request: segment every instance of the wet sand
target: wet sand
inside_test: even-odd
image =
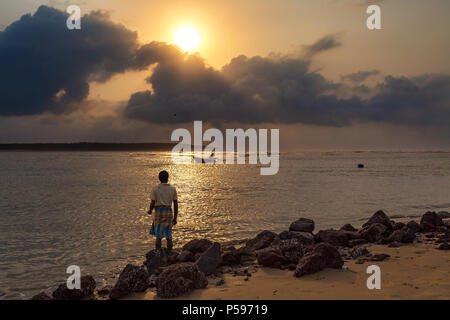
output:
[[[396,248],[390,248],[384,245],[375,245],[368,247],[372,254],[385,253],[391,255],[387,260],[379,262],[367,262],[357,265],[356,260],[344,261],[349,270],[326,269],[320,272],[299,278],[295,278],[292,271],[267,268],[260,268],[250,277],[248,281],[244,281],[245,276],[224,275],[225,284],[216,287],[217,278],[210,278],[208,288],[194,291],[176,299],[281,299],[285,300],[308,299],[450,299],[450,251],[436,250],[436,244],[428,243],[415,243]],[[367,279],[370,275],[366,273],[367,266],[376,264],[381,268],[381,289],[369,290],[366,285]],[[145,293],[130,296],[126,299],[159,299],[154,292],[149,291]]]

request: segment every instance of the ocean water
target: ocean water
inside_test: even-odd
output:
[[[316,221],[316,230],[333,227],[337,228],[346,223],[361,225],[375,210],[382,209],[391,216],[400,219],[413,219],[428,210],[450,210],[450,152],[444,152],[327,152],[285,153],[280,155],[280,172],[273,176],[261,176],[257,165],[173,165],[169,153],[138,152],[3,152],[0,156],[0,299],[25,299],[42,290],[49,291],[67,278],[66,268],[71,265],[79,265],[83,274],[93,274],[100,287],[105,284],[113,284],[120,270],[129,262],[142,263],[146,252],[153,248],[153,239],[147,234],[152,220],[147,214],[150,190],[157,182],[157,173],[164,169],[170,172],[170,183],[178,188],[180,207],[178,224],[174,230],[174,246],[180,246],[191,239],[205,237],[222,242],[250,237],[265,229],[279,232],[288,228],[290,222],[300,217],[309,217]],[[357,163],[365,163],[365,169],[357,169]]]

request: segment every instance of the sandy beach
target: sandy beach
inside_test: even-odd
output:
[[[245,276],[235,276],[225,273],[223,286],[216,286],[217,279],[209,278],[210,283],[206,289],[200,290],[195,290],[188,294],[180,296],[176,299],[204,299],[209,300],[226,299],[276,299],[285,300],[308,299],[450,299],[450,251],[436,250],[436,245],[431,243],[417,243],[395,248],[391,248],[384,245],[373,245],[368,248],[373,254],[380,253],[390,254],[390,258],[384,261],[359,264],[354,260],[346,261],[344,266],[348,266],[348,270],[326,269],[314,274],[304,276],[300,278],[295,278],[292,271],[261,267],[245,282]],[[366,274],[366,267],[373,264],[379,265],[381,272],[381,290],[369,290],[365,284],[370,274]],[[154,292],[150,291],[145,293],[131,295],[126,299],[159,299]]]

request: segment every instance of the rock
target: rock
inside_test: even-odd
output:
[[[53,299],[44,292],[41,292],[37,294],[32,297],[31,300],[49,300]]]
[[[385,226],[388,230],[392,230],[393,228],[392,223],[387,215],[381,210],[380,210],[375,213],[372,216],[366,223],[362,225],[363,228],[368,227],[371,225],[376,224],[381,224]]]
[[[297,264],[299,260],[303,255],[304,254],[303,245],[303,240],[298,238],[290,238],[292,239],[280,240],[278,246],[282,254],[290,264],[291,263]]]
[[[450,217],[450,213],[446,211],[440,211],[436,214],[440,215],[438,216],[442,218],[440,219],[449,219]]]
[[[186,250],[191,252],[195,255],[194,256],[198,253],[202,253],[206,251],[212,244],[211,240],[205,239],[194,239],[189,242],[183,246],[182,251]]]
[[[366,241],[371,242],[376,242],[381,240],[381,239],[390,235],[390,233],[388,229],[385,225],[378,223],[374,223],[367,226],[363,229],[359,231],[361,237],[365,239]]]
[[[288,231],[284,231],[279,234],[279,238],[282,240],[293,239],[297,239],[304,245],[309,245],[314,244],[315,240],[314,241],[314,236],[310,233],[306,232]]]
[[[303,232],[307,232],[312,233],[315,227],[314,221],[310,219],[304,218],[300,218],[292,223],[289,228],[289,231]]]
[[[149,251],[146,255],[146,260],[144,263],[147,269],[147,274],[151,275],[158,272],[160,268],[166,266],[168,263],[167,252],[168,254],[167,249],[163,248],[160,250],[156,250],[156,249]]]
[[[375,254],[369,258],[369,261],[383,261],[391,256],[387,254]]]
[[[392,247],[394,248],[403,246],[403,243],[397,242],[391,242],[388,246],[388,247]]]
[[[450,242],[450,234],[446,234],[439,236],[437,240],[435,242],[437,243],[441,243]]]
[[[348,246],[349,240],[357,239],[362,237],[356,232],[341,230],[336,230],[330,229],[328,230],[321,230],[315,235],[314,236],[315,241],[318,242],[325,242],[330,244],[334,246]]]
[[[102,288],[97,291],[97,294],[102,296],[109,295],[112,289],[112,287],[110,286],[106,286]]]
[[[350,231],[355,232],[358,230],[355,228],[350,224],[344,224],[346,225],[342,226],[340,230],[346,231]]]
[[[446,243],[441,243],[437,249],[440,250],[450,250],[450,246],[449,244],[445,242]]]
[[[257,258],[258,263],[263,266],[268,267],[275,268],[279,268],[283,265],[287,264],[288,260],[284,257],[281,251],[278,247],[269,247],[258,251]]]
[[[186,262],[167,266],[158,277],[156,281],[157,296],[163,298],[173,298],[189,292],[195,289],[201,289],[207,287],[208,281],[203,273],[199,271],[196,264],[191,262]]]
[[[395,224],[394,222],[393,229],[395,230],[399,230],[405,227],[406,225],[404,223],[400,222],[396,222]]]
[[[110,299],[118,299],[128,295],[135,292],[143,292],[150,287],[150,282],[149,275],[146,269],[142,266],[136,266],[129,263],[123,270],[119,276],[118,280],[113,288],[110,293]]]
[[[221,286],[225,284],[225,280],[223,278],[221,279],[216,282],[216,286]]]
[[[364,239],[360,238],[359,239],[355,239],[351,240],[348,241],[348,247],[352,248],[353,247],[367,243],[368,242]]]
[[[96,281],[91,275],[81,276],[80,283],[80,289],[71,289],[67,288],[67,284],[66,283],[59,285],[57,289],[52,293],[53,298],[57,300],[78,300],[86,298],[93,294],[96,287]]]
[[[196,262],[197,267],[199,271],[203,272],[206,276],[214,273],[222,261],[221,252],[221,245],[216,241],[212,246],[202,254]]]
[[[433,231],[437,229],[437,227],[442,226],[443,224],[442,218],[437,214],[434,212],[426,212],[422,217],[420,223],[420,225],[425,232],[429,231]]]
[[[420,232],[422,231],[422,227],[415,221],[410,221],[406,224],[406,228],[410,229],[415,233]]]
[[[227,248],[227,250],[223,252],[222,257],[222,261],[221,265],[227,266],[236,265],[241,263],[241,253],[233,247],[229,248]]]
[[[177,260],[179,262],[193,262],[195,257],[194,258],[194,254],[190,251],[186,250],[184,250],[178,255]]]
[[[406,229],[406,231],[404,230],[397,230],[393,231],[393,233],[388,236],[380,241],[384,244],[387,244],[393,242],[407,243],[411,243],[414,241],[415,237],[415,233],[410,229]]]
[[[350,254],[353,259],[355,259],[361,256],[365,256],[369,254],[370,253],[368,249],[365,247],[356,247],[350,251]]]
[[[326,243],[321,243],[314,247],[312,252],[304,256],[300,259],[298,263],[294,274],[296,277],[300,277],[306,274],[309,274],[317,272],[325,268],[341,268],[344,263],[337,249],[334,247]]]
[[[290,264],[287,266],[288,270],[292,270],[291,271],[295,270],[297,265],[292,263],[293,264]]]
[[[254,251],[262,249],[270,246],[275,239],[277,239],[277,234],[267,230],[263,230],[265,231],[260,232],[255,238],[251,239],[246,242],[246,248],[250,251]]]

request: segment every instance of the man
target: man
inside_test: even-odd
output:
[[[151,215],[154,208],[155,209],[155,213],[153,217],[153,222],[150,230],[150,234],[155,236],[156,238],[155,246],[157,250],[161,249],[162,238],[166,238],[167,244],[167,248],[170,252],[173,248],[172,235],[172,225],[177,225],[178,205],[176,188],[168,184],[169,175],[167,171],[161,171],[159,174],[159,179],[161,183],[152,189],[150,198],[151,198],[150,208],[147,214]],[[174,208],[174,216],[172,213],[172,201]]]

